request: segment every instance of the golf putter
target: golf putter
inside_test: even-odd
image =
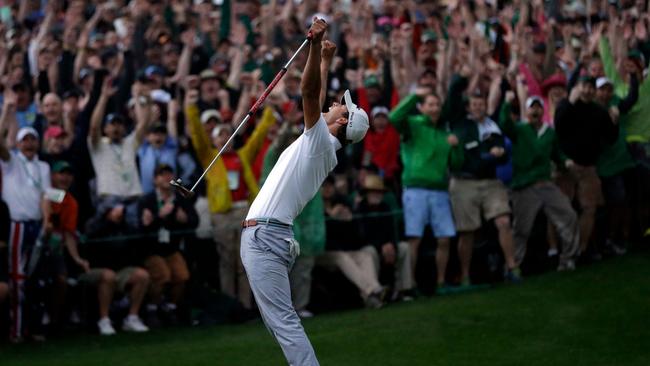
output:
[[[223,152],[229,145],[241,129],[257,111],[280,80],[286,73],[289,67],[296,57],[309,42],[312,38],[311,31],[307,36],[307,37],[293,55],[278,73],[262,94],[254,104],[227,141],[203,172],[191,188],[188,189],[180,178],[170,181],[170,184],[177,189],[182,196],[188,198],[194,196],[196,188]]]

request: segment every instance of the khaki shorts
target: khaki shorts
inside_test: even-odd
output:
[[[453,213],[457,231],[462,232],[474,231],[481,227],[481,213],[485,220],[490,220],[511,212],[507,190],[501,181],[497,180],[477,180],[459,179],[455,178],[451,180],[449,189]]]
[[[117,291],[124,292],[130,278],[137,267],[125,267],[116,273],[116,279]],[[79,276],[78,281],[86,283],[92,285],[97,285],[101,280],[103,271],[108,270],[101,268],[95,268],[90,270],[90,271]]]
[[[189,280],[190,274],[185,260],[181,253],[176,252],[171,255],[166,257],[162,257],[157,255],[151,256],[146,259],[144,263],[145,268],[151,277],[151,281],[155,284],[161,285],[170,282],[176,284],[185,282]]]
[[[577,197],[581,210],[595,211],[598,206],[603,204],[604,200],[602,192],[601,181],[597,174],[595,166],[581,166],[576,164],[566,172],[559,174],[556,182],[559,187],[569,198],[572,202]]]

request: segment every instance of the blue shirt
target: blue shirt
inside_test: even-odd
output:
[[[138,150],[139,168],[142,188],[144,193],[149,193],[154,191],[154,186],[153,182],[154,176],[154,172],[157,166],[161,164],[166,164],[172,167],[176,173],[176,159],[178,152],[178,144],[176,139],[168,136],[166,140],[161,147],[157,149],[152,146],[149,142],[145,140]]]
[[[19,128],[26,127],[32,127],[36,128],[35,125],[38,113],[35,103],[31,103],[24,111],[19,111],[21,110],[16,111],[16,117],[18,124]]]

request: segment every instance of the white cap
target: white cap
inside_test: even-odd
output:
[[[37,131],[34,128],[30,127],[21,127],[17,133],[16,138],[17,141],[22,141],[26,136],[31,135],[35,137],[37,139],[39,139],[39,135]]]
[[[381,106],[377,106],[372,109],[371,114],[372,118],[374,118],[379,114],[383,114],[387,116],[388,116],[390,111],[389,110],[387,107]]]
[[[216,110],[214,109],[210,109],[205,111],[201,114],[201,115],[200,119],[203,124],[207,123],[211,118],[216,118],[220,123],[222,120],[221,114]]]
[[[526,107],[527,109],[531,107],[534,103],[539,103],[542,107],[543,109],[544,105],[544,102],[542,98],[538,96],[532,96],[526,99]]]
[[[211,134],[211,138],[213,138],[213,139],[219,136],[220,135],[222,131],[226,130],[231,133],[232,133],[233,130],[231,125],[227,124],[220,124],[213,128]]]
[[[346,90],[344,94],[344,101],[349,113],[347,126],[346,127],[346,139],[354,143],[361,141],[364,138],[369,127],[369,119],[367,113],[352,102],[350,91]]]
[[[596,80],[596,88],[599,89],[604,86],[607,85],[614,86],[613,82],[609,79],[605,77],[601,77]]]
[[[165,104],[169,103],[172,99],[170,94],[166,91],[161,89],[155,89],[157,90],[152,90],[150,94],[151,98],[154,102]]]

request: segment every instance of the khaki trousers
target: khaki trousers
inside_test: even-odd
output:
[[[515,252],[515,260],[517,265],[521,264],[526,254],[527,242],[536,217],[539,211],[543,210],[549,222],[557,231],[562,243],[562,250],[559,263],[563,263],[575,256],[579,248],[579,240],[580,236],[577,215],[573,209],[567,196],[563,194],[557,186],[550,182],[541,182],[512,192],[513,205]]]
[[[221,287],[221,291],[225,294],[238,299],[245,307],[250,309],[252,305],[252,299],[250,286],[242,263],[240,258],[241,232],[241,223],[245,217],[249,207],[242,207],[238,208],[233,208],[229,211],[225,213],[216,213],[212,215],[212,219],[214,231],[214,239],[217,244],[217,249],[219,256],[219,271]]]
[[[334,270],[338,269],[359,289],[361,296],[364,300],[371,294],[381,288],[381,286],[378,281],[378,274],[371,254],[367,251],[361,250],[355,251],[328,251],[316,258],[316,264]]]

